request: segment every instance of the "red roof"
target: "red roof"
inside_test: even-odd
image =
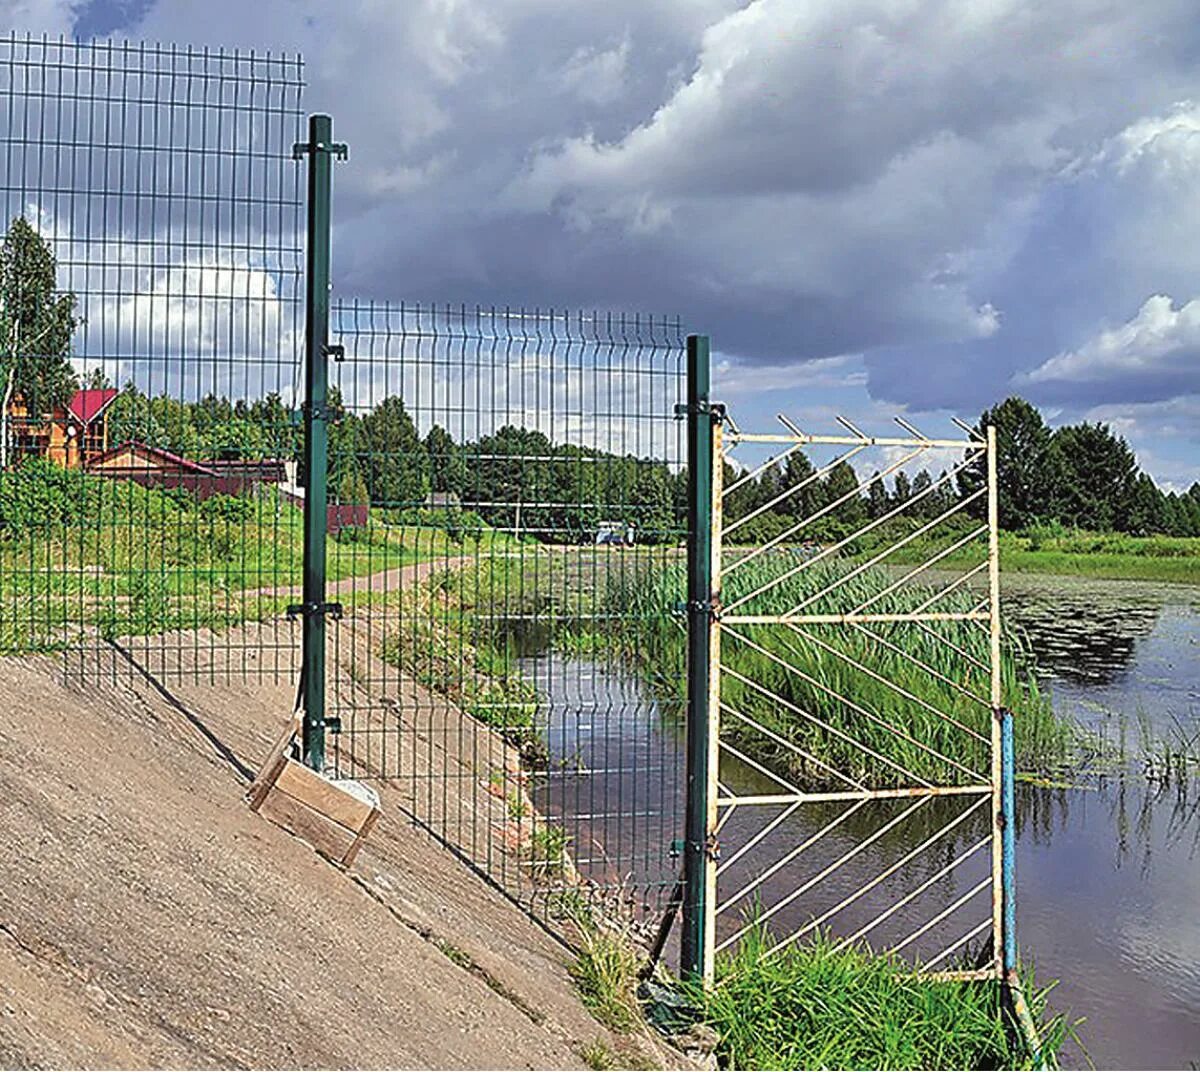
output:
[[[67,408],[82,424],[87,425],[101,413],[117,396],[119,392],[115,389],[87,389],[77,391]]]

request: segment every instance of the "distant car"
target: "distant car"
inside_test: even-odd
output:
[[[600,522],[595,533],[594,544],[599,545],[633,546],[635,540],[634,527],[623,522]]]

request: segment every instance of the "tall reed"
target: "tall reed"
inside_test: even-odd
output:
[[[846,778],[880,787],[910,785],[917,779],[937,784],[960,784],[989,778],[991,724],[988,623],[950,621],[927,623],[776,625],[731,625],[722,631],[722,739],[794,786],[808,790],[847,786]],[[802,604],[806,614],[841,614],[870,600],[870,613],[900,613],[915,610],[939,590],[928,584],[907,584],[882,596],[896,575],[875,567],[835,585],[852,568],[842,561],[818,562],[787,577],[798,563],[794,555],[764,555],[729,573],[721,598],[725,607],[760,591],[736,609],[740,615],[778,615]],[[653,680],[656,663],[675,666],[686,639],[676,612],[687,582],[682,562],[615,578],[605,597],[623,606],[635,629],[616,639],[646,677]],[[1035,679],[1030,654],[1011,636],[1001,648],[1002,701],[1014,711],[1019,766],[1029,771],[1057,770],[1070,760],[1077,736],[1071,725],[1057,718]],[[957,589],[930,606],[935,611],[968,611],[977,604],[979,595]],[[681,676],[658,680],[659,688],[684,689]]]

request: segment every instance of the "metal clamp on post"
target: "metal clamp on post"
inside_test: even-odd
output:
[[[317,141],[315,142],[296,142],[293,146],[293,160],[300,160],[311,151],[328,153],[335,159],[344,161],[348,159],[348,145],[344,143],[323,142]]]
[[[341,362],[345,360],[345,347],[341,344],[328,344],[323,347],[323,353],[326,358],[333,358],[336,362]]]
[[[719,620],[721,613],[720,602],[713,600],[696,600],[690,601],[686,604],[686,609],[700,613],[706,616],[711,620]]]
[[[674,408],[675,419],[680,420],[692,414],[703,416],[707,415],[711,418],[714,424],[719,424],[724,422],[726,418],[726,407],[724,403],[704,401],[686,403],[677,403]]]
[[[335,621],[342,621],[344,610],[342,603],[332,602],[327,603],[307,602],[305,603],[289,605],[286,612],[287,618],[294,621],[297,616],[310,617],[327,615]]]

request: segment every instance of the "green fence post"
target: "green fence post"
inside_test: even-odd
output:
[[[710,628],[714,611],[712,561],[714,416],[710,401],[710,345],[708,336],[691,335],[687,337],[688,503],[688,573],[687,618],[688,628],[685,845],[684,850],[685,880],[681,944],[681,967],[685,977],[702,980],[712,971],[707,961],[707,915],[713,906],[707,905],[707,868],[708,846],[710,734]]]
[[[332,142],[332,120],[328,115],[310,116],[308,142],[295,144],[294,158],[308,157],[306,284],[304,443],[305,494],[304,511],[303,605],[288,610],[303,614],[301,697],[303,712],[303,761],[316,771],[324,770],[326,715],[325,703],[326,589],[326,566],[328,415],[327,361],[329,356],[330,256],[332,158],[346,159],[346,146]]]

